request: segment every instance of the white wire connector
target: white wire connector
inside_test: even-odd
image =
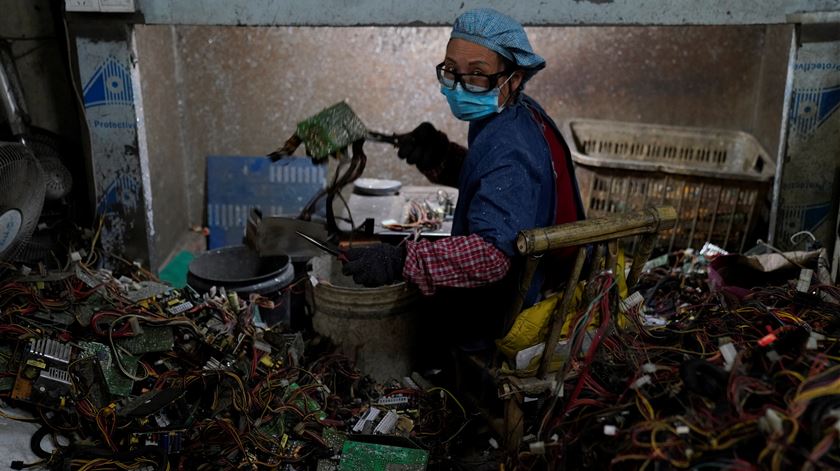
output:
[[[668,264],[669,258],[668,254],[666,254],[650,260],[644,264],[643,269],[644,272],[648,272],[654,269]]]
[[[819,342],[825,339],[825,336],[817,332],[811,331],[805,347],[808,350],[815,350],[819,348]]]
[[[812,269],[802,268],[796,285],[796,290],[799,292],[805,293],[809,291],[814,273]]]
[[[374,421],[378,417],[380,413],[380,409],[374,408],[376,407],[371,407],[363,417],[354,425],[353,430],[355,432],[361,432],[364,428],[367,423]]]
[[[636,291],[620,302],[619,306],[621,313],[626,313],[640,304],[644,301],[644,299],[640,292]]]
[[[730,253],[718,246],[710,242],[706,242],[700,250],[700,254],[707,258],[709,258],[721,255],[727,255]]]
[[[529,449],[532,454],[541,455],[545,454],[545,443],[542,441],[538,441],[529,444]]]
[[[420,388],[415,381],[411,378],[407,376],[405,376],[402,381],[404,386],[407,388],[411,389],[420,390]]]
[[[781,415],[775,410],[768,408],[765,412],[765,416],[759,419],[759,427],[767,433],[768,432],[772,435],[780,434],[784,432],[783,421]]]
[[[128,320],[129,324],[134,335],[140,335],[144,332],[140,324],[139,323],[137,316],[131,316]]]
[[[604,425],[603,430],[604,435],[609,436],[615,436],[617,433],[617,428],[615,425],[608,424]]]
[[[377,400],[377,404],[384,406],[407,406],[409,403],[409,397],[402,395],[396,395],[392,396],[388,396],[382,397]]]
[[[649,375],[645,374],[637,379],[630,387],[633,389],[638,389],[652,382],[651,378]]]
[[[643,372],[648,374],[652,374],[656,372],[658,368],[654,363],[648,362],[644,364],[643,364],[641,368]]]
[[[374,429],[373,434],[390,434],[394,429],[398,420],[399,416],[396,412],[392,411],[388,411]]]
[[[737,350],[733,343],[728,342],[724,344],[719,346],[719,350],[724,358],[724,369],[727,371],[731,371],[735,360],[737,356]]]
[[[73,263],[80,262],[82,259],[82,255],[77,251],[73,251],[75,252],[71,252],[70,257],[71,262],[75,262]]]
[[[684,425],[680,425],[676,427],[676,434],[681,435],[686,435],[690,433],[690,429],[688,426]]]

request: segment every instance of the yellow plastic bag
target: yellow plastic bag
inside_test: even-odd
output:
[[[618,290],[619,300],[623,301],[629,296],[626,275],[625,277],[626,270],[626,261],[623,249],[619,249],[617,260],[617,268],[616,279]],[[630,320],[624,315],[616,314],[616,324],[620,329],[624,329],[630,324]]]
[[[512,360],[518,351],[535,345],[546,340],[551,317],[562,297],[562,293],[548,298],[521,312],[505,337],[496,341],[499,351]],[[572,311],[577,308],[581,300],[583,292],[583,281],[576,287],[573,297],[573,306]],[[573,316],[569,315],[566,319],[561,331],[561,338],[568,335],[570,324]]]
[[[509,358],[514,358],[517,352],[538,343],[546,336],[550,317],[562,295],[554,295],[521,312],[508,333],[504,337],[496,342],[500,352]]]
[[[512,360],[516,357],[517,352],[543,342],[547,339],[551,316],[557,307],[557,303],[562,300],[562,293],[550,297],[521,312],[508,333],[501,339],[496,341],[497,346],[502,354]],[[626,261],[624,251],[619,249],[616,271],[616,280],[620,299],[627,298],[628,290],[625,277],[625,271]],[[585,282],[580,281],[575,289],[571,312],[575,312],[580,306]],[[568,337],[574,315],[567,315],[564,324],[561,329],[560,340]],[[591,320],[590,326],[597,326],[600,321],[597,317]],[[536,357],[526,371],[535,368],[538,361]],[[620,328],[626,323],[626,319],[618,318]],[[554,367],[555,361],[551,361]]]
[[[623,249],[619,248],[617,257],[616,280],[618,285],[618,289],[619,299],[626,299],[628,295],[628,290],[626,278],[625,274],[626,272],[626,263],[625,254]]]

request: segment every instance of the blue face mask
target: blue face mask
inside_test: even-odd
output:
[[[485,93],[473,93],[463,89],[460,83],[456,84],[456,89],[451,89],[441,85],[441,92],[446,97],[453,115],[460,120],[471,121],[479,119],[501,111],[503,107],[498,104],[500,89],[507,81],[507,80],[499,86]]]

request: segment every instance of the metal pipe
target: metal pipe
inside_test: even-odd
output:
[[[13,135],[17,136],[27,134],[29,117],[26,111],[23,107],[22,92],[19,79],[16,74],[16,70],[13,59],[7,46],[0,45],[0,99],[4,113],[9,124]]]

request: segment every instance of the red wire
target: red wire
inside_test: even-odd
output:
[[[573,393],[568,403],[566,404],[565,413],[567,413],[578,405],[577,400],[589,375],[589,370],[596,351],[611,321],[611,312],[609,308],[609,301],[607,293],[605,291],[599,306],[602,314],[602,321],[587,351],[584,361],[584,365]],[[609,287],[609,278],[606,277],[605,290]]]
[[[90,326],[96,335],[101,336],[108,336],[109,334],[107,330],[103,331],[99,326],[98,322],[101,317],[112,317],[116,319],[125,315],[124,313],[112,311],[100,311],[92,316],[90,322]],[[110,333],[112,337],[127,337],[135,334],[128,323],[125,323],[122,327]]]
[[[251,378],[255,377],[258,360],[259,350],[253,347],[252,346],[253,354],[252,361],[249,378]]]

